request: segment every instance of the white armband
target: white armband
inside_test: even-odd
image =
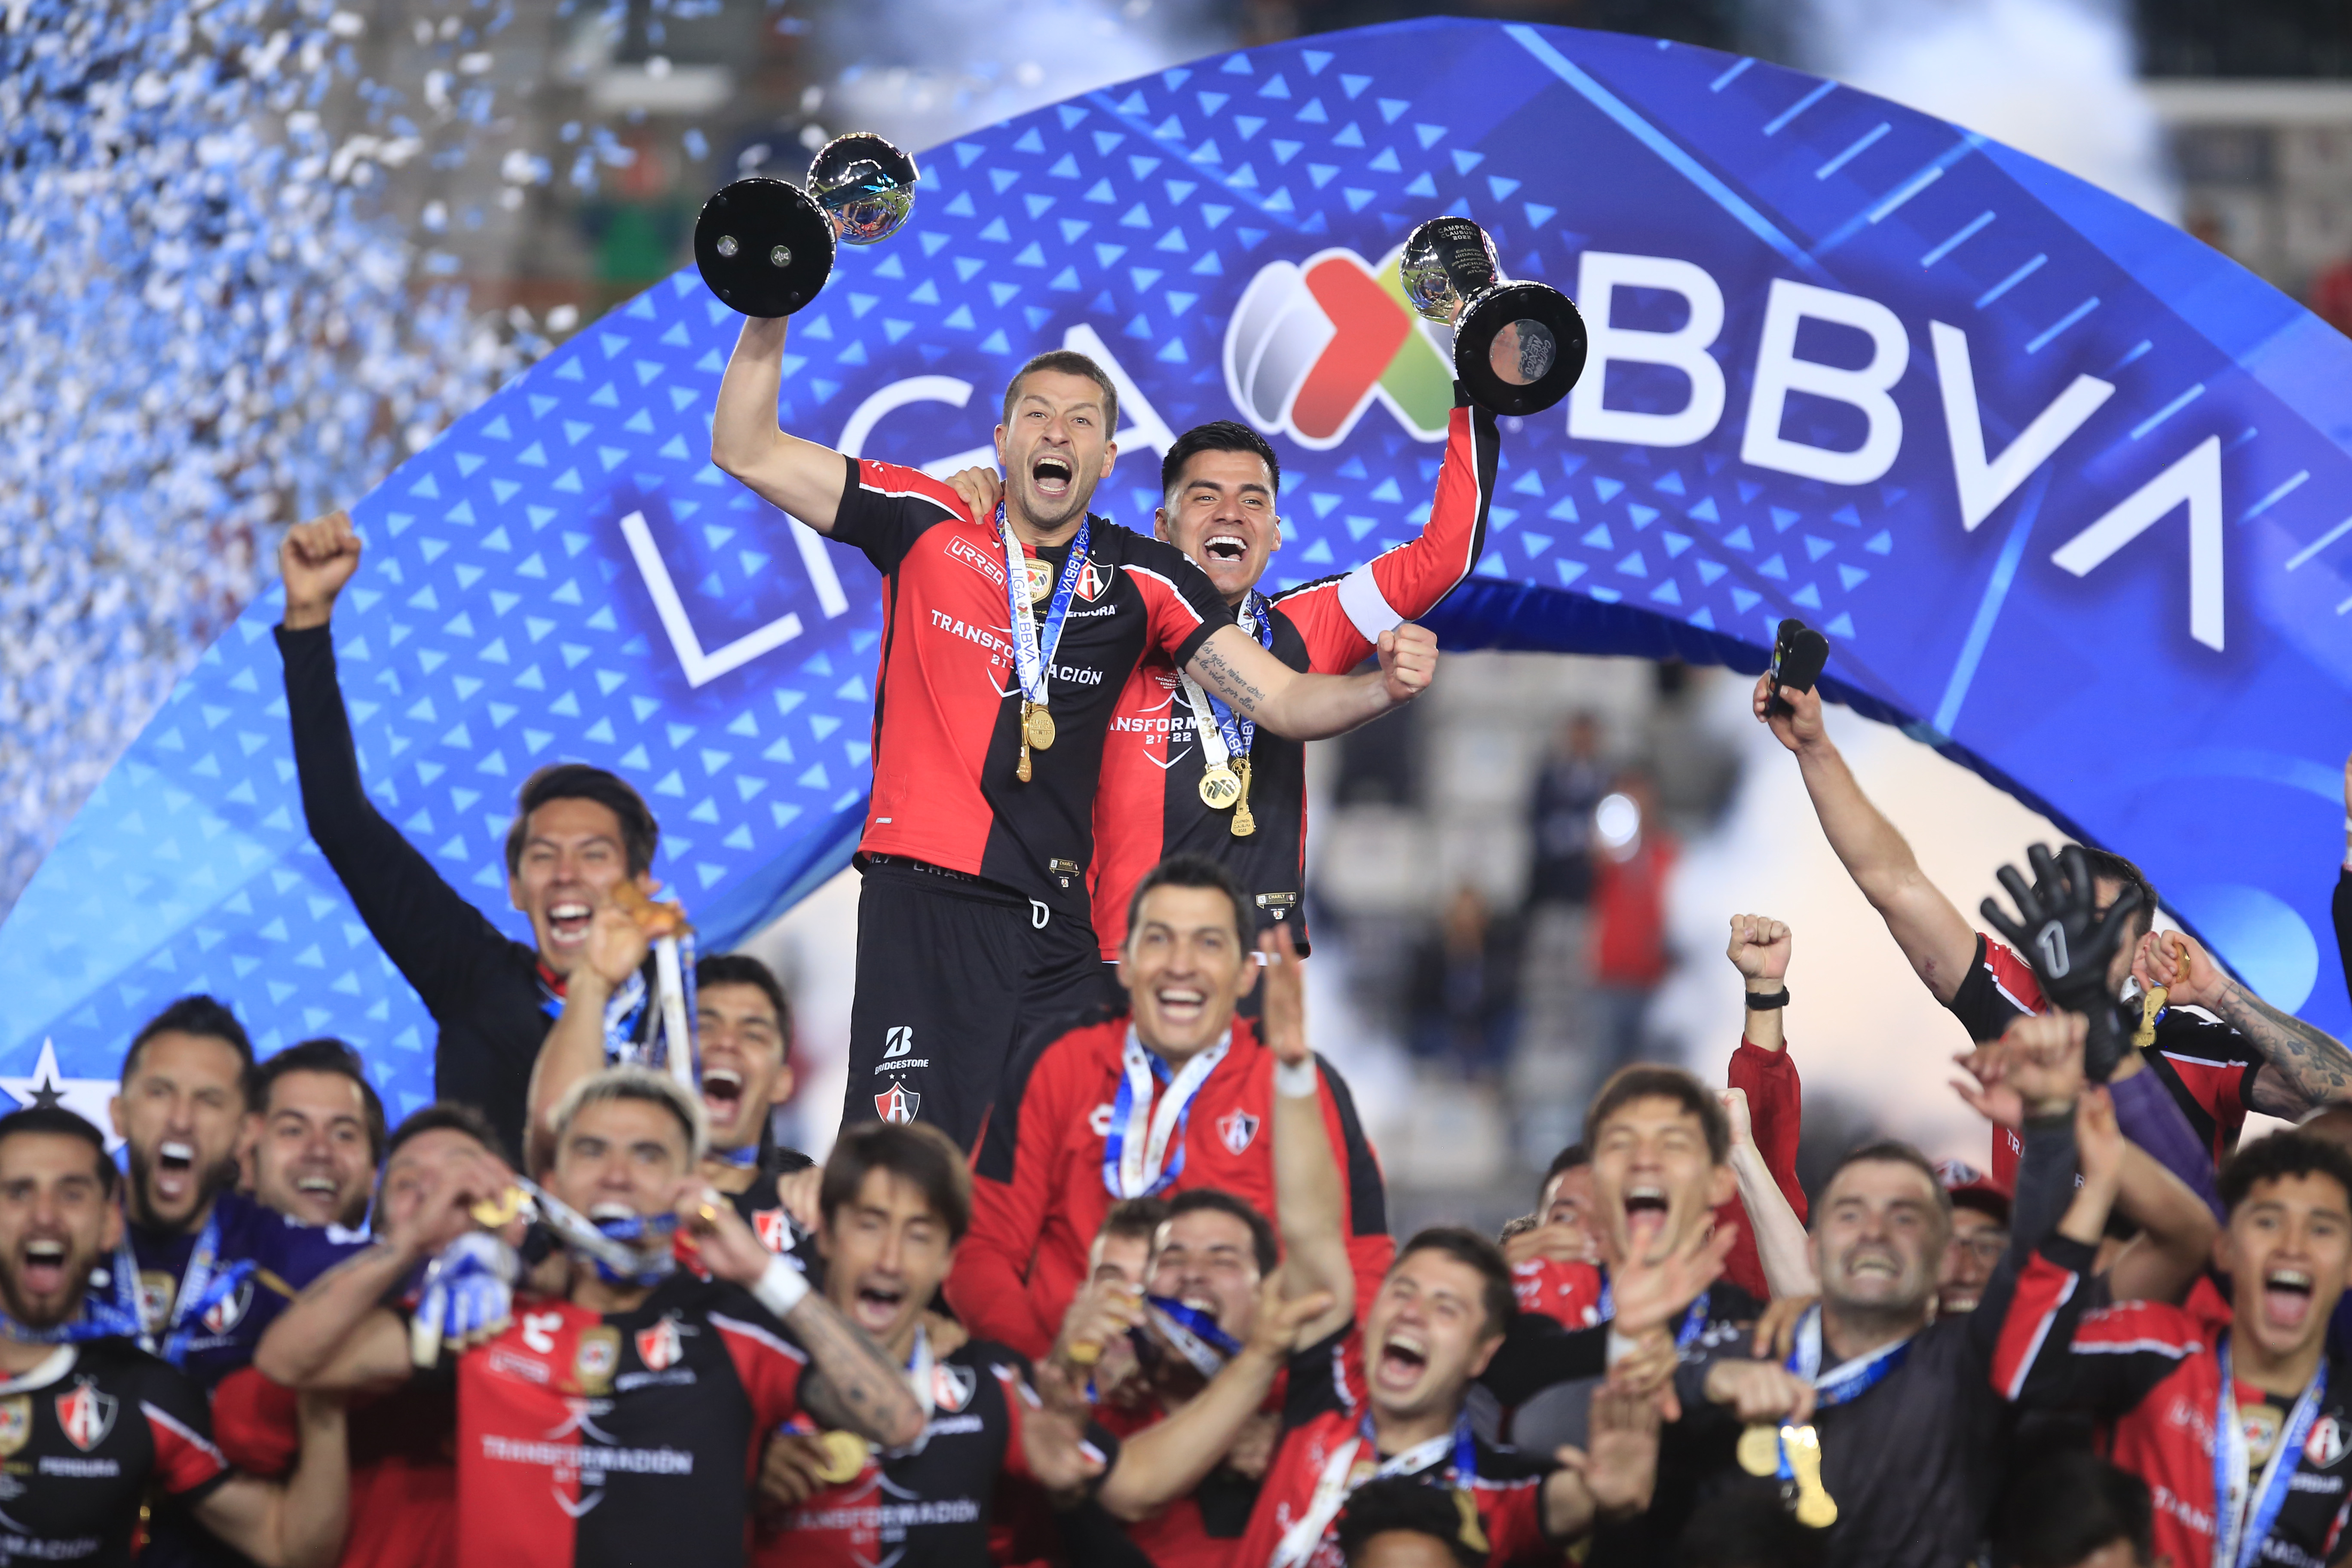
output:
[[[1294,1063],[1277,1062],[1274,1074],[1275,1086],[1278,1094],[1290,1098],[1310,1098],[1319,1094],[1319,1076],[1315,1060],[1310,1057],[1305,1060]]]
[[[1638,1349],[1638,1341],[1622,1332],[1612,1321],[1606,1338],[1605,1364],[1612,1367]]]
[[[780,1256],[772,1258],[761,1277],[752,1289],[754,1299],[779,1319],[784,1318],[810,1294],[810,1288],[804,1276]]]

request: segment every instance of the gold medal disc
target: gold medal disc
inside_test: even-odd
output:
[[[864,1438],[846,1431],[832,1430],[821,1434],[820,1440],[825,1461],[815,1474],[827,1485],[839,1486],[856,1480],[864,1469],[868,1455],[868,1446]]]
[[[1769,1478],[1778,1475],[1780,1458],[1779,1430],[1773,1424],[1758,1424],[1746,1426],[1738,1440],[1736,1452],[1738,1464],[1748,1474],[1761,1478]]]
[[[1054,576],[1049,563],[1036,557],[1027,556],[1024,552],[1024,563],[1025,582],[1030,600],[1033,604],[1043,603],[1050,597],[1054,585]]]
[[[1204,805],[1213,810],[1221,810],[1234,805],[1242,795],[1242,785],[1238,774],[1229,766],[1220,764],[1204,768],[1198,788],[1200,796]]]
[[[1049,710],[1042,704],[1032,704],[1024,717],[1024,732],[1030,745],[1037,751],[1050,750],[1055,740],[1055,725]]]

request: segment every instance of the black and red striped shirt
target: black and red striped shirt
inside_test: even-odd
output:
[[[1245,837],[1233,835],[1233,809],[1211,809],[1198,795],[1204,764],[1180,662],[1157,654],[1144,659],[1127,679],[1113,717],[1095,806],[1097,849],[1091,879],[1096,931],[1104,958],[1114,961],[1125,937],[1128,900],[1141,876],[1164,858],[1181,851],[1204,854],[1227,865],[1259,905],[1261,929],[1287,918],[1301,952],[1308,948],[1303,898],[1306,829],[1305,744],[1258,727],[1250,748],[1249,803],[1256,830]],[[1380,633],[1425,615],[1474,570],[1483,548],[1500,450],[1494,416],[1480,407],[1454,408],[1426,523],[1420,536],[1345,574],[1300,585],[1271,598],[1271,653],[1295,671],[1344,674],[1373,654]]]
[[[724,1568],[746,1561],[749,1498],[759,1458],[758,1439],[793,1416],[806,1357],[776,1320],[741,1289],[679,1271],[630,1311],[604,1316],[559,1299],[518,1298],[511,1325],[495,1340],[467,1353],[457,1366],[457,1562],[460,1568],[569,1568],[574,1564],[672,1562]]]
[[[34,1369],[0,1383],[0,1562],[67,1562],[109,1568],[130,1564],[143,1500],[151,1490],[191,1507],[215,1491],[234,1474],[212,1438],[205,1398],[186,1375],[122,1338],[62,1346]]]
[[[1094,843],[1094,803],[1115,701],[1139,661],[1156,652],[1180,668],[1232,615],[1204,574],[1172,546],[1092,517],[1087,558],[1046,679],[1055,737],[1051,750],[1033,752],[1031,783],[1017,780],[1022,700],[1014,663],[1004,548],[992,519],[975,520],[950,487],[913,468],[853,458],[831,536],[860,550],[884,575],[885,629],[878,658],[873,738],[873,792],[860,850],[898,856],[986,879],[1045,902],[1068,918],[1084,919]],[[1067,545],[1027,551],[1058,581]]]
[[[2217,1167],[2235,1147],[2252,1101],[2255,1079],[2264,1063],[2237,1031],[2219,1022],[2174,1007],[2159,1019],[2154,1043],[2142,1050],[2143,1059],[2162,1081]],[[1975,960],[1948,1005],[1978,1043],[1998,1039],[2015,1017],[2042,1012],[2046,1005],[2029,963],[2007,945],[1979,933]],[[1995,1126],[1990,1174],[2013,1191],[2021,1146],[2016,1131]]]

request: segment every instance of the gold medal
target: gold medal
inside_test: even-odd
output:
[[[1821,1474],[1822,1455],[1817,1431],[1811,1425],[1801,1426],[1784,1426],[1780,1430],[1780,1438],[1785,1447],[1798,1495],[1794,1513],[1799,1522],[1810,1529],[1825,1529],[1836,1522],[1839,1510],[1822,1484]]]
[[[1043,703],[1024,703],[1024,730],[1029,745],[1039,751],[1050,750],[1055,741],[1055,725],[1048,708]]]
[[[1024,552],[1024,568],[1029,599],[1033,604],[1045,602],[1050,595],[1054,586],[1053,576],[1049,563],[1042,559],[1028,555]]]
[[[501,1228],[512,1221],[521,1211],[527,1197],[520,1187],[509,1186],[498,1198],[480,1200],[471,1205],[468,1213],[478,1225],[494,1230]]]
[[[824,1461],[815,1472],[819,1479],[830,1486],[845,1485],[856,1479],[863,1471],[868,1457],[868,1445],[864,1438],[846,1431],[832,1430],[821,1434],[819,1439]]]
[[[1200,798],[1212,810],[1221,810],[1232,805],[1242,797],[1243,788],[1239,775],[1230,767],[1223,763],[1204,768],[1198,788]]]
[[[1738,1464],[1748,1474],[1761,1478],[1770,1478],[1778,1475],[1780,1457],[1779,1428],[1772,1424],[1754,1424],[1745,1427],[1738,1440],[1736,1452]]]
[[[1251,779],[1250,757],[1244,753],[1239,762],[1239,794],[1231,825],[1231,834],[1236,837],[1251,837],[1255,831],[1255,818],[1250,809],[1248,797]]]

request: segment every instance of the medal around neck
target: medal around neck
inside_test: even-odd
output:
[[[1409,235],[1400,259],[1400,277],[1406,296],[1423,318],[1453,326],[1454,374],[1476,403],[1500,416],[1528,416],[1549,409],[1563,399],[1578,381],[1587,358],[1588,336],[1580,314],[1569,298],[1545,284],[1505,279],[1492,242],[1484,230],[1465,217],[1445,216],[1424,222]]]
[[[837,243],[870,246],[898,231],[911,211],[918,172],[912,159],[879,136],[855,132],[828,142],[813,161],[804,188],[769,176],[754,176],[734,181],[709,198],[698,217],[693,240],[698,268],[708,287],[724,303],[746,315],[763,318],[787,317],[812,302],[830,277]]]

